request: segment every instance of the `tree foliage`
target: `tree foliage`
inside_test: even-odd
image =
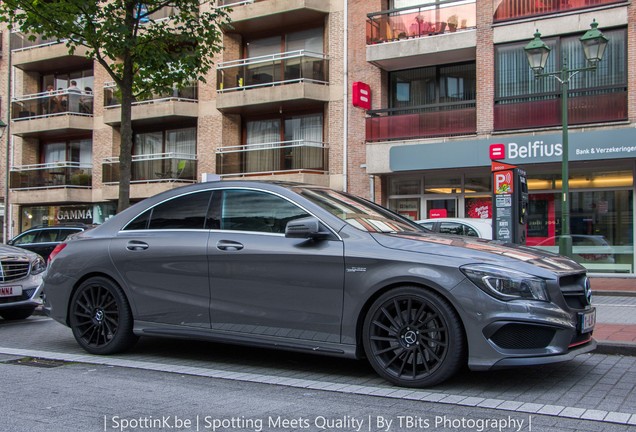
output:
[[[3,0],[0,4],[0,20],[8,23],[9,27],[35,38],[36,34],[44,38],[65,43],[71,55],[80,47],[87,47],[87,57],[98,62],[107,72],[118,87],[121,94],[121,127],[119,212],[129,205],[132,138],[131,105],[136,96],[146,93],[159,93],[186,86],[193,81],[205,81],[205,76],[213,65],[213,56],[222,50],[220,26],[228,21],[226,9],[213,7],[209,1],[191,0],[99,0],[95,1],[79,0]],[[154,18],[160,11],[169,12],[168,18],[158,20]]]

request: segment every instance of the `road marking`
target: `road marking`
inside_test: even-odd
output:
[[[224,379],[263,384],[271,384],[297,388],[303,388],[333,392],[407,400],[416,400],[462,406],[478,407],[503,411],[594,421],[627,425],[636,425],[636,413],[611,412],[599,410],[515,401],[464,396],[430,390],[406,389],[394,387],[351,385],[321,381],[283,377],[252,373],[233,372],[196,367],[173,365],[84,354],[82,355],[45,351],[0,347],[0,354],[42,358],[46,359],[139,369],[220,379]]]

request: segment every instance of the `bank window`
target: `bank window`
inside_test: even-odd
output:
[[[414,195],[421,194],[421,178],[409,178],[405,179],[401,178],[392,178],[390,181],[390,195]]]

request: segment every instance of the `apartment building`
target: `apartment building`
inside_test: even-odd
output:
[[[576,255],[591,271],[634,274],[634,184],[636,129],[636,98],[630,89],[636,84],[634,9],[631,2],[614,0],[219,0],[219,6],[231,5],[233,25],[224,32],[224,49],[206,80],[167,95],[150,95],[133,106],[134,147],[131,198],[135,200],[206,177],[290,180],[330,186],[373,199],[411,218],[422,219],[434,212],[459,217],[490,217],[493,211],[489,148],[494,142],[506,146],[506,162],[523,167],[528,172],[531,204],[527,244],[556,251],[560,232],[561,145],[560,84],[553,78],[534,79],[523,50],[537,28],[552,51],[546,70],[557,70],[565,61],[573,67],[583,67],[584,57],[578,39],[595,19],[610,43],[597,72],[582,72],[572,79],[569,100],[571,225]],[[81,50],[70,56],[63,44],[29,40],[24,34],[3,32],[1,68],[2,119],[9,124],[2,143],[8,142],[8,226],[13,235],[33,225],[69,222],[100,223],[114,213],[118,181],[119,105],[107,74],[96,64],[85,59]],[[69,89],[72,80],[80,90]]]
[[[569,125],[570,221],[575,257],[592,272],[634,273],[634,176],[636,143],[635,52],[634,6],[630,2],[611,0],[481,0],[439,1],[395,0],[387,2],[353,2],[368,19],[364,42],[358,34],[349,35],[366,50],[364,60],[378,69],[376,76],[360,78],[370,83],[373,106],[365,115],[366,171],[380,186],[382,203],[412,219],[424,219],[434,214],[452,217],[492,217],[491,144],[503,144],[506,162],[527,170],[530,196],[527,244],[557,252],[560,232],[562,139],[561,124],[561,86],[554,77],[534,78],[523,50],[538,29],[551,51],[545,71],[559,71],[564,63],[571,69],[586,66],[580,39],[594,19],[610,42],[596,72],[580,72],[571,78],[568,102]],[[355,73],[350,73],[350,81],[359,81]]]

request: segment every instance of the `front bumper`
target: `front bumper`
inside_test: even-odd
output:
[[[571,360],[577,355],[589,352],[597,348],[591,331],[581,332],[580,310],[573,310],[564,303],[559,301],[547,302],[525,300],[501,301],[483,292],[469,281],[465,280],[452,290],[467,336],[469,356],[468,365],[471,370],[487,370],[498,368],[547,364]]]
[[[0,310],[17,309],[25,309],[38,307],[43,303],[42,299],[43,285],[42,278],[31,277],[23,281],[18,281],[17,284],[22,285],[22,295],[14,297],[6,297],[0,298]]]

